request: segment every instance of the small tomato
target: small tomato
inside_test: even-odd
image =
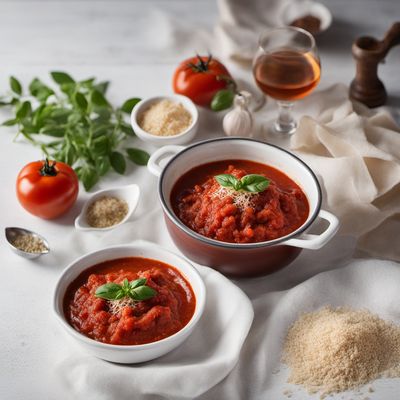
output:
[[[225,89],[235,84],[230,74],[223,64],[210,56],[206,57],[200,56],[190,58],[181,62],[175,71],[173,78],[173,89],[175,93],[187,96],[195,103],[200,106],[206,107],[210,107],[212,99],[216,93],[222,89]]]
[[[40,161],[32,162],[23,167],[17,177],[16,188],[17,196],[20,203],[26,210],[32,214],[45,219],[52,219],[61,215],[70,209],[77,199],[79,188],[78,178],[74,170],[67,164],[60,162],[50,162],[46,159],[45,161]]]

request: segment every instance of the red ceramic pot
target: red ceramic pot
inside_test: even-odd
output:
[[[330,213],[320,209],[321,203],[321,191],[317,178],[311,169],[296,156],[285,150],[273,145],[251,139],[237,138],[220,138],[197,143],[188,147],[176,146],[165,146],[157,150],[151,157],[148,164],[149,170],[159,178],[159,196],[168,230],[176,246],[190,259],[197,263],[209,266],[231,277],[248,277],[264,275],[282,268],[292,262],[300,253],[303,248],[310,249],[318,249],[325,245],[337,232],[339,224],[338,219]],[[253,161],[269,165],[282,171],[297,183],[306,195],[310,206],[309,216],[302,226],[290,234],[270,241],[244,244],[228,243],[208,238],[195,232],[182,223],[172,210],[170,195],[175,182],[184,174],[195,167],[212,162],[232,159],[240,159]],[[327,220],[329,224],[325,231],[317,235],[304,233],[318,217]],[[164,159],[172,156],[163,169],[160,165]]]

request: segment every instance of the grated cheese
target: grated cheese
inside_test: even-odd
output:
[[[242,191],[236,191],[232,189],[220,186],[214,193],[213,191],[212,197],[215,198],[223,199],[228,197],[232,198],[233,203],[240,209],[243,210],[249,207],[253,207],[253,202],[254,196],[259,193],[248,192]]]
[[[192,122],[192,117],[188,110],[180,103],[176,103],[169,100],[162,100],[152,105],[140,115],[138,121],[139,125],[144,131],[157,136],[172,136],[180,134],[190,126]]]
[[[117,300],[108,300],[108,302],[109,310],[112,314],[117,315],[126,307],[134,307],[136,303],[135,302],[132,298],[128,297],[124,297],[124,298]]]

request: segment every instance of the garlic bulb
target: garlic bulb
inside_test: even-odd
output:
[[[223,120],[223,130],[227,136],[237,136],[252,137],[253,119],[251,113],[248,109],[248,105],[250,100],[251,94],[248,92],[243,91],[236,95],[234,101],[234,108],[226,114]]]

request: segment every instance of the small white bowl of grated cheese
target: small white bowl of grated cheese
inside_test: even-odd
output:
[[[172,95],[168,96],[159,96],[141,100],[133,109],[131,115],[131,125],[138,137],[157,146],[184,144],[192,141],[196,134],[198,129],[198,111],[194,103],[188,97],[180,95]]]

